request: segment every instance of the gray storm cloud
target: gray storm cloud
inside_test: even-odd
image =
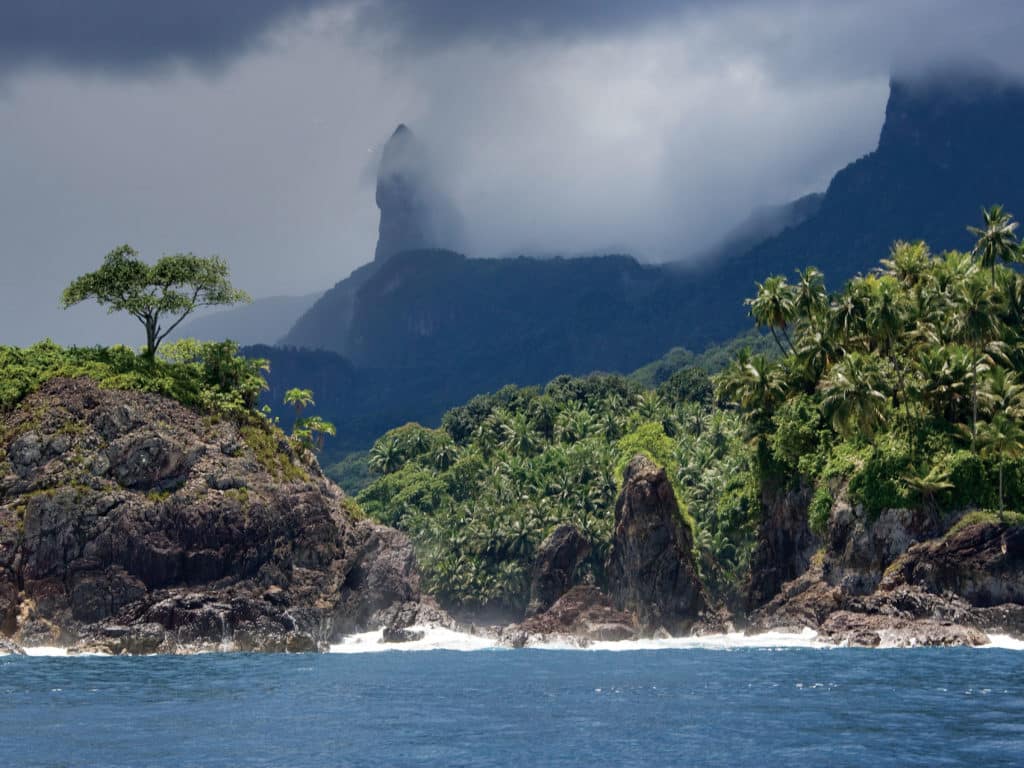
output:
[[[509,3],[327,0],[143,3],[126,0],[5,0],[0,9],[0,343],[26,343],[48,335],[65,342],[132,341],[133,329],[89,307],[59,314],[55,300],[70,277],[96,266],[110,247],[127,240],[149,257],[180,250],[220,254],[229,259],[237,283],[257,295],[302,294],[327,287],[373,257],[378,222],[372,173],[380,149],[397,124],[407,122],[430,152],[436,184],[461,212],[465,247],[470,254],[630,252],[649,259],[682,258],[712,243],[753,209],[822,189],[834,171],[875,146],[891,73],[919,72],[947,59],[987,59],[1014,76],[1024,69],[1019,47],[1024,11],[1017,3],[943,0],[851,3],[792,0],[716,2],[538,2]]]

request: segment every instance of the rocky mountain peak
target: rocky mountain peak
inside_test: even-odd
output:
[[[975,68],[935,70],[922,75],[892,78],[879,145],[880,152],[922,152],[934,161],[944,161],[953,153],[966,154],[974,152],[991,141],[1004,146],[1010,133],[1005,130],[1006,124],[1016,124],[1024,115],[1024,86],[1018,82],[994,72]]]
[[[380,211],[379,235],[374,258],[379,263],[399,252],[457,245],[460,227],[458,213],[451,201],[439,186],[436,173],[426,148],[404,123],[398,126],[383,148],[378,169],[376,203]]]

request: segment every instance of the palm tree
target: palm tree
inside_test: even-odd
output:
[[[881,261],[883,266],[882,273],[896,278],[903,287],[914,287],[919,283],[927,269],[930,258],[928,246],[922,241],[911,243],[903,241],[896,241],[890,251],[890,257]]]
[[[767,278],[763,284],[757,283],[757,296],[744,302],[750,307],[750,313],[760,327],[768,327],[783,355],[788,353],[779,338],[776,329],[781,331],[791,351],[792,347],[786,328],[796,318],[796,295],[793,287],[788,284],[784,277],[776,275]]]
[[[534,453],[539,443],[538,436],[528,418],[524,413],[516,413],[500,425],[500,432],[503,446],[521,456],[528,456]]]
[[[1001,205],[994,205],[982,211],[984,223],[983,227],[968,227],[968,231],[978,237],[971,256],[979,260],[982,267],[991,270],[992,286],[995,286],[996,276],[995,269],[998,261],[1009,263],[1017,261],[1020,254],[1020,245],[1015,232],[1018,226],[1011,214],[1005,211]]]
[[[1024,431],[1016,421],[1003,413],[997,413],[984,427],[979,437],[982,455],[987,458],[993,458],[998,462],[999,480],[999,511],[1001,515],[1004,507],[1003,478],[1004,465],[1006,461],[1020,458],[1024,453]]]
[[[949,479],[951,470],[949,466],[936,465],[924,474],[912,474],[904,475],[902,479],[921,496],[923,507],[930,513],[935,511],[934,497],[937,493],[954,488],[954,484]]]
[[[798,271],[798,280],[796,286],[795,306],[801,316],[808,320],[814,320],[821,316],[828,307],[828,297],[825,286],[823,273],[815,267],[811,266]]]
[[[955,328],[957,336],[973,349],[972,375],[972,448],[977,437],[978,367],[984,360],[983,348],[999,334],[999,307],[992,291],[977,279],[969,279],[964,281],[956,298],[959,311],[956,319]]]
[[[887,398],[880,388],[880,376],[873,357],[860,353],[852,353],[832,367],[821,386],[823,411],[830,418],[836,431],[846,437],[860,436],[868,439],[885,420],[885,405]]]
[[[398,438],[380,439],[371,449],[368,460],[368,466],[370,470],[378,474],[390,474],[401,467],[404,461],[400,444]]]
[[[434,452],[433,461],[437,470],[442,472],[447,470],[457,461],[459,453],[458,448],[454,442],[449,440],[442,443]]]
[[[739,405],[747,414],[756,436],[762,435],[768,427],[768,422],[774,409],[784,398],[785,388],[779,367],[762,355],[751,356],[744,350],[729,368],[724,371],[720,380],[720,387],[723,397]]]
[[[1012,418],[1019,419],[1024,413],[1024,385],[1021,384],[1017,373],[997,365],[990,370],[982,385],[982,392],[980,396],[992,413],[1004,413]]]
[[[304,409],[315,404],[312,390],[308,389],[293,388],[286,391],[283,401],[285,405],[290,405],[294,407],[296,412],[295,419],[299,420]]]

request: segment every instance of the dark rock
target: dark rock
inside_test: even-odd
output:
[[[382,613],[393,607],[409,603],[416,604],[419,600],[419,577],[412,544],[407,535],[394,529],[364,521],[356,525],[355,533],[361,543],[354,554],[356,561],[349,572],[342,588],[334,625],[344,634],[371,626],[379,626],[389,623],[387,615]]]
[[[922,510],[890,509],[883,510],[874,521],[869,521],[862,507],[850,505],[843,492],[831,511],[829,530],[828,555],[824,574],[830,583],[842,586],[845,592],[852,594],[869,594],[877,588],[887,567],[914,544],[929,539],[939,534],[937,515]]]
[[[642,628],[652,631],[662,626],[673,634],[682,634],[689,630],[709,606],[694,565],[692,534],[682,518],[673,490],[665,472],[643,456],[635,456],[624,471],[624,486],[616,504],[614,533],[606,570],[610,596],[617,609],[635,613]]]
[[[540,545],[532,570],[530,598],[526,613],[527,618],[546,611],[571,587],[576,583],[577,569],[590,553],[592,544],[572,525],[564,524],[557,527]]]
[[[402,643],[418,641],[424,639],[425,633],[420,630],[411,630],[407,628],[389,627],[384,627],[381,642],[386,643]]]
[[[610,641],[636,639],[641,633],[635,615],[616,609],[609,597],[592,585],[579,585],[572,588],[545,612],[527,619],[520,624],[507,627],[498,636],[505,643],[514,647],[522,647],[530,642],[541,642],[557,640],[586,643],[592,641]]]
[[[126,488],[141,490],[161,490],[177,486],[198,457],[187,453],[183,447],[171,438],[155,431],[139,431],[119,439],[111,444],[105,453],[115,479]],[[197,446],[198,452],[203,449]]]
[[[419,575],[409,539],[397,531],[348,518],[343,493],[283,440],[279,460],[292,463],[304,478],[286,483],[266,469],[235,426],[228,422],[213,423],[174,402],[152,394],[103,390],[90,380],[54,379],[0,420],[0,430],[16,473],[0,484],[0,631],[22,645],[57,645],[115,653],[171,652],[190,649],[308,651],[324,647],[344,633],[384,626],[386,617],[443,615],[433,604],[420,607]]]
[[[929,592],[939,594],[950,592],[962,596],[974,606],[985,607],[1007,603],[1024,604],[1024,526],[988,523],[978,523],[966,527],[950,536],[926,542],[910,547],[905,554],[891,566],[881,583],[881,589],[891,589],[900,584],[916,585]]]
[[[820,639],[841,644],[875,647],[958,646],[964,645],[975,646],[987,644],[989,640],[985,633],[973,627],[940,620],[928,619],[907,620],[883,615],[840,611],[830,615],[819,631]]]
[[[385,145],[381,155],[376,186],[376,202],[380,212],[379,235],[374,258],[377,262],[383,261],[400,252],[440,247],[454,247],[460,239],[460,222],[453,206],[437,185],[426,151],[409,129],[404,124],[399,126]]]
[[[143,582],[127,573],[123,568],[112,566],[102,571],[88,571],[76,574],[70,578],[70,604],[72,616],[78,621],[87,622],[96,622],[116,614],[122,607],[141,599],[147,594],[147,588]]]
[[[780,591],[784,583],[798,577],[808,569],[812,556],[820,544],[809,528],[807,520],[807,510],[812,490],[804,486],[796,490],[773,488],[769,487],[762,492],[762,518],[758,534],[758,541],[751,558],[751,578],[748,590],[748,610],[753,610],[765,604]]]
[[[8,654],[11,655],[25,655],[25,650],[12,641],[0,636],[0,655]]]

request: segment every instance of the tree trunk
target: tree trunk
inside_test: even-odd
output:
[[[155,355],[157,348],[157,328],[155,319],[147,319],[145,324],[146,332],[146,341],[147,345],[145,355],[145,357],[151,360],[155,359]]]
[[[1000,518],[1002,517],[1004,505],[1003,486],[1003,461],[1000,461],[999,466],[999,510]]]
[[[972,442],[971,444],[972,450],[976,451],[977,425],[977,389],[978,385],[977,380],[977,351],[973,359],[972,370]]]

